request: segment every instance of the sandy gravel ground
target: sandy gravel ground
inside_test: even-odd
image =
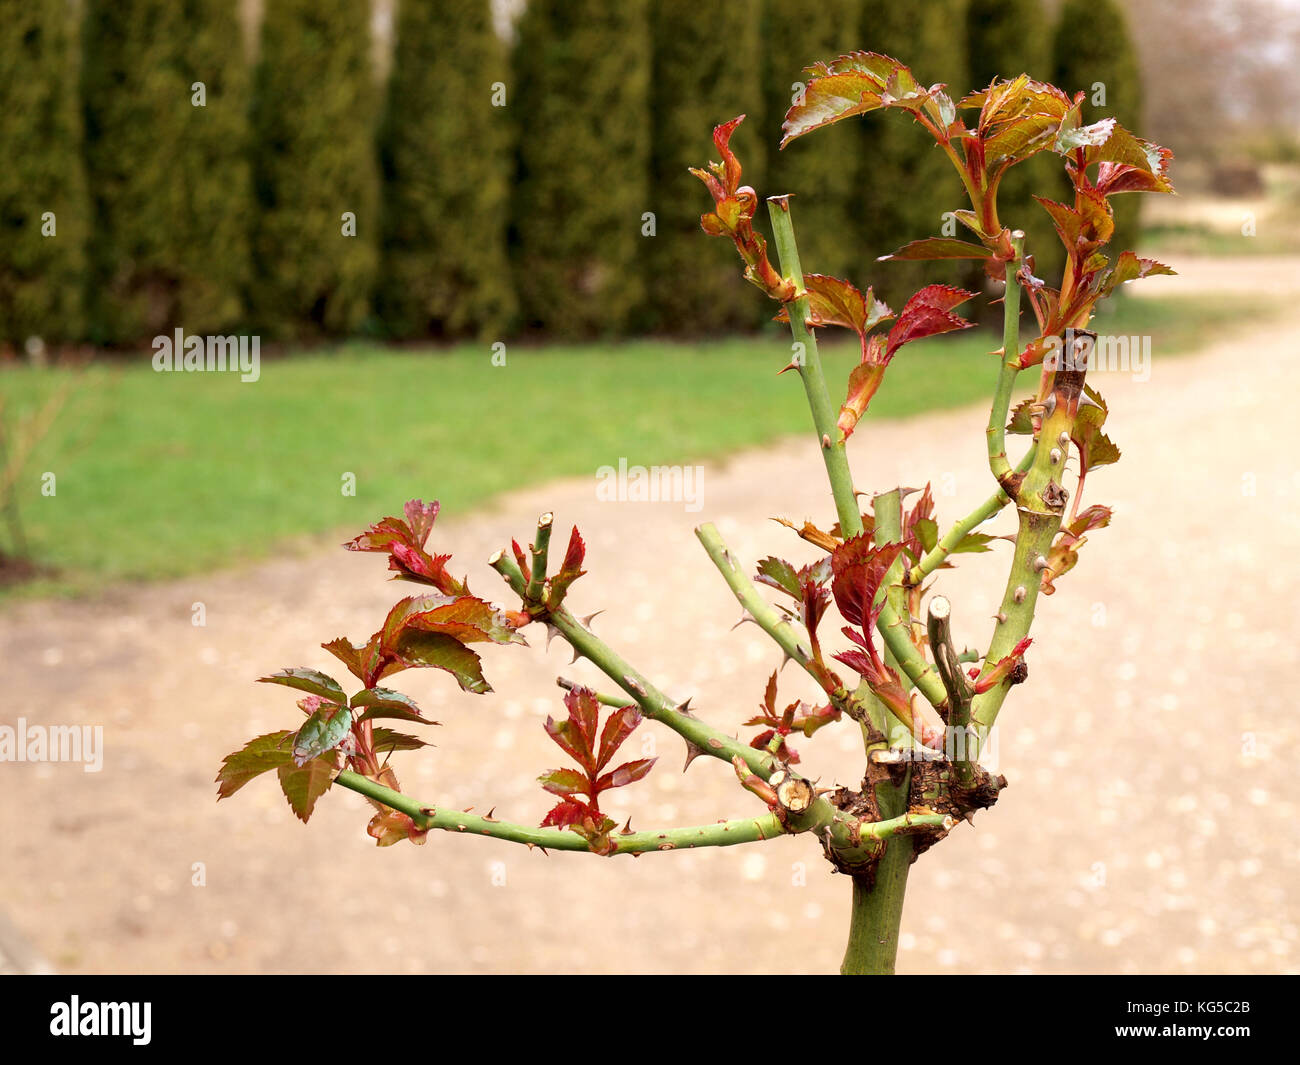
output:
[[[0,614],[5,722],[104,725],[106,751],[102,773],[67,764],[0,765],[0,910],[62,972],[831,971],[841,958],[850,887],[804,838],[760,846],[616,859],[542,854],[486,839],[433,835],[426,846],[377,850],[363,832],[369,808],[342,788],[326,796],[310,826],[297,823],[269,777],[216,805],[212,778],[221,757],[250,737],[294,722],[291,693],[251,681],[285,665],[333,666],[319,642],[340,634],[364,638],[406,586],[385,583],[381,559],[323,547],[318,553],[163,585],[121,588],[92,603],[25,603]],[[914,865],[899,962],[902,972],[1274,972],[1300,969],[1295,888],[1300,869],[1294,776],[1285,758],[1295,747],[1300,524],[1299,421],[1285,404],[1300,367],[1292,316],[1191,357],[1158,361],[1148,382],[1120,373],[1097,375],[1125,461],[1093,475],[1088,497],[1117,511],[1040,610],[1029,682],[1014,692],[1000,723],[999,764],[1012,784],[999,804]],[[713,723],[734,730],[756,704],[775,653],[753,625],[730,631],[738,610],[691,533],[709,519],[748,564],[768,553],[813,557],[768,515],[832,520],[817,451],[802,437],[704,467],[702,511],[675,504],[597,503],[594,479],[547,485],[468,516],[444,515],[433,535],[480,594],[499,595],[485,558],[547,509],[588,533],[590,572],[571,593],[579,613],[605,607],[597,631]],[[404,788],[427,800],[531,822],[547,809],[534,775],[560,763],[540,724],[560,706],[555,674],[595,680],[594,670],[534,635],[529,648],[489,649],[485,662],[495,695],[462,697],[444,674],[419,670],[395,678],[442,722],[435,749],[396,761]],[[933,480],[943,525],[988,494],[979,409],[866,426],[851,441],[859,487],[867,491]],[[645,726],[662,764],[608,805],[641,828],[743,815],[757,808],[723,763],[703,758],[681,775],[682,742],[658,725]],[[1010,545],[944,574],[960,642],[986,642]],[[805,768],[828,784],[856,782],[860,742],[847,722],[805,745]],[[1185,277],[1144,283],[1192,291],[1209,270],[1188,260]],[[802,677],[788,671],[781,695],[811,694]],[[190,624],[196,602],[206,606],[206,627]],[[1274,268],[1246,260],[1231,276]]]

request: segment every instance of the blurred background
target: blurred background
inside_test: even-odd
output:
[[[461,565],[493,588],[479,561],[559,501],[583,515],[624,615],[615,630],[681,682],[724,700],[739,682],[761,695],[757,645],[726,643],[726,595],[693,601],[688,617],[714,615],[683,644],[681,602],[709,579],[688,527],[716,519],[736,537],[771,511],[827,519],[815,449],[787,440],[808,425],[802,391],[774,373],[788,359],[788,337],[740,272],[733,247],[698,230],[708,193],[686,170],[715,158],[711,127],[745,112],[733,146],[759,195],[791,192],[804,269],[846,277],[897,307],[928,281],[985,286],[961,264],[876,263],[876,257],[943,228],[963,195],[944,157],[899,114],[846,122],[777,150],[781,120],[810,62],[859,48],[891,54],[956,95],[1018,72],[1087,93],[1086,120],[1108,116],[1174,151],[1177,197],[1120,197],[1116,242],[1180,270],[1106,307],[1108,332],[1147,338],[1169,374],[1131,399],[1172,406],[1162,380],[1213,398],[1215,374],[1265,350],[1280,358],[1300,275],[1300,2],[1278,0],[474,0],[0,0],[0,632],[10,719],[104,722],[118,751],[98,776],[60,765],[0,765],[0,965],[85,971],[288,970],[329,964],[322,896],[341,875],[362,895],[369,861],[392,862],[437,923],[345,959],[357,969],[621,968],[597,935],[565,939],[553,931],[564,892],[635,891],[645,908],[619,925],[625,969],[714,969],[735,956],[708,928],[752,946],[759,967],[791,965],[772,938],[799,926],[818,932],[808,969],[832,967],[840,950],[840,883],[788,907],[789,864],[721,854],[591,873],[581,886],[551,868],[506,877],[516,891],[486,892],[488,860],[459,840],[364,855],[340,874],[337,856],[366,844],[358,809],[302,830],[271,786],[215,807],[210,779],[221,756],[292,709],[248,682],[279,667],[316,662],[324,620],[357,638],[374,629],[394,590],[332,546],[413,497],[438,498]],[[1023,901],[996,934],[955,941],[920,923],[904,941],[904,966],[1055,970],[1286,968],[1296,923],[1283,888],[1295,865],[1243,874],[1255,852],[1224,859],[1201,820],[1244,804],[1285,821],[1289,809],[1266,784],[1235,791],[1235,753],[1207,791],[1181,775],[1195,847],[1171,855],[1159,824],[1117,866],[1209,885],[1226,901],[1247,875],[1267,918],[1220,903],[1155,904],[1147,881],[1101,905],[1095,864],[1118,868],[1099,835],[1056,864],[955,842],[938,883],[998,902],[1016,870],[1080,914],[1080,939]],[[987,494],[975,402],[987,399],[995,308],[983,309],[980,329],[909,348],[872,406],[883,428],[855,436],[863,489],[950,475],[949,519]],[[525,664],[488,676],[504,695],[505,718],[444,741],[438,776],[420,786],[470,802],[541,791],[472,756],[485,748],[537,765],[550,681],[565,662],[534,648]],[[645,581],[650,560],[618,557],[651,526],[636,505],[593,506],[593,471],[622,458],[645,464],[707,463],[705,514],[664,514],[659,549],[686,577]],[[1237,387],[1235,434],[1224,424],[1214,461],[1235,499],[1246,474],[1300,494],[1293,471],[1246,452],[1275,364]],[[1058,160],[1038,157],[1002,185],[1002,220],[1027,230],[1040,276],[1060,269],[1052,228],[1030,194],[1064,195]],[[154,372],[155,337],[256,337],[261,374]],[[715,922],[658,944],[646,917],[679,890]],[[1105,634],[1127,671],[1154,619],[1114,581],[1129,624]],[[1140,448],[1120,495],[1158,522]],[[1176,584],[1195,551],[1191,534],[1152,542]],[[827,376],[838,393],[857,347],[826,336]],[[1196,507],[1204,486],[1178,466],[1167,507]],[[668,795],[658,813],[711,820],[719,807]],[[1120,810],[1134,795],[1106,775],[1095,804]],[[193,862],[221,869],[220,890],[192,891]],[[1044,762],[1028,780],[1048,802],[1061,781]],[[1160,677],[1187,676],[1182,647],[1161,660]],[[898,444],[919,432],[935,445],[904,461]],[[1143,423],[1122,446],[1163,440],[1159,425]],[[427,678],[430,706],[464,701]],[[750,537],[743,548],[791,553],[785,541]],[[1242,531],[1263,558],[1265,522]],[[1095,681],[1102,703],[1119,691],[1109,673]],[[944,448],[962,432],[972,447],[956,459]],[[700,647],[715,664],[683,673]],[[736,805],[727,784],[701,795]],[[314,940],[284,931],[291,915]]]
[[[338,528],[357,508],[423,492],[432,469],[444,477],[443,500],[456,509],[544,477],[587,471],[593,451],[560,431],[524,451],[487,433],[461,446],[489,410],[505,424],[524,418],[531,403],[584,402],[592,435],[628,429],[610,394],[632,360],[652,380],[631,421],[681,460],[753,443],[801,425],[796,395],[770,381],[745,383],[778,396],[769,425],[747,417],[700,420],[731,388],[754,348],[727,338],[781,338],[724,241],[704,239],[697,225],[708,195],[687,169],[713,157],[712,125],[745,112],[735,143],[748,181],[762,193],[793,192],[804,268],[849,278],[897,307],[926,280],[981,285],[966,264],[874,262],[906,242],[943,231],[963,194],[944,157],[898,114],[872,115],[777,149],[781,119],[810,61],[862,46],[898,56],[955,93],[1020,70],[1088,94],[1088,118],[1111,116],[1175,152],[1179,197],[1120,197],[1117,246],[1152,254],[1260,254],[1290,250],[1300,225],[1299,6],[1285,2],[940,0],[914,5],[848,1],[476,2],[149,0],[0,0],[0,144],[6,162],[0,184],[0,595],[86,590],[115,579],[165,577],[266,553],[277,543]],[[256,336],[261,356],[282,363],[254,385],[224,373],[177,380],[151,371],[155,337]],[[1042,157],[1014,170],[1001,189],[1003,219],[1028,230],[1040,273],[1050,277],[1062,261],[1047,217],[1029,193],[1065,194],[1055,161]],[[1158,335],[1175,324],[1193,339],[1236,309],[1212,297],[1154,307],[1123,331]],[[984,368],[967,360],[942,391],[919,400],[926,407],[980,396]],[[316,489],[361,463],[356,498]],[[521,390],[517,374],[487,374],[513,358],[546,382]],[[49,501],[45,472],[80,519],[70,528]],[[381,425],[404,434],[400,458],[373,444]],[[458,396],[435,420],[422,415],[437,394]],[[984,344],[965,336],[935,350]],[[453,470],[435,454],[461,451]]]

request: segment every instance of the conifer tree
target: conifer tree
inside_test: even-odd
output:
[[[195,334],[217,331],[239,322],[243,315],[242,291],[248,276],[247,69],[235,6],[223,0],[86,0],[83,13],[81,98],[84,110],[86,175],[93,211],[89,298],[92,339],[111,344],[136,343],[177,326]]]
[[[1055,83],[1068,92],[1084,91],[1087,95],[1084,105],[1084,122],[1091,122],[1111,117],[1130,130],[1142,128],[1142,87],[1137,53],[1121,5],[1112,0],[1067,0],[1061,10],[1053,41]],[[1135,247],[1140,235],[1140,195],[1124,195],[1113,200],[1117,227],[1112,246],[1122,249]]]
[[[379,227],[378,169],[375,150],[378,92],[372,60],[368,4],[347,0],[266,0],[252,103],[253,166],[256,207],[252,233],[257,265],[255,307],[259,321],[277,335],[348,334],[357,331],[366,319],[377,274]]]
[[[75,38],[66,5],[25,0],[0,0],[0,145],[0,290],[0,343],[21,347],[30,336],[53,342],[75,341],[82,336],[85,251],[88,213],[82,158],[82,124],[77,92]]]
[[[530,0],[517,26],[514,101],[510,105],[519,134],[512,214],[515,278],[525,325],[559,337],[623,331],[633,326],[644,308],[647,240],[641,233],[648,223],[651,125],[649,109],[650,40],[647,0]]]
[[[690,168],[714,149],[707,130],[741,113],[748,115],[733,141],[752,162],[748,178],[764,190],[761,160],[765,154],[763,121],[757,105],[761,98],[761,0],[734,0],[717,8],[708,19],[701,18],[699,0],[656,0],[651,9],[652,61],[652,149],[649,209],[655,215],[655,235],[646,245],[649,273],[648,296],[652,327],[691,334],[710,329],[732,329],[756,324],[750,286],[732,268],[727,249],[703,238]]]
[[[428,334],[502,336],[515,312],[515,299],[506,253],[510,168],[509,89],[504,48],[493,29],[490,0],[465,0],[444,6],[407,0],[399,7],[393,61],[380,137],[383,226],[377,310],[389,335],[408,337]]]

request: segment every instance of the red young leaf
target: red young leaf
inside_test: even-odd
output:
[[[692,167],[690,172],[705,183],[715,201],[715,211],[701,216],[701,226],[708,235],[728,237],[732,240],[746,265],[745,277],[771,297],[785,303],[794,298],[795,290],[793,283],[783,277],[769,261],[764,238],[753,230],[752,219],[758,204],[758,196],[752,188],[740,185],[741,167],[729,144],[732,134],[746,116],[742,115],[716,127],[713,133],[714,144],[722,157],[722,163],[710,163],[708,171]]]
[[[808,296],[808,324],[813,327],[838,326],[853,330],[859,337],[864,359],[866,355],[867,333],[878,323],[893,316],[887,304],[875,299],[870,288],[865,294],[848,282],[824,275],[813,273],[805,275],[805,286]],[[789,305],[785,305],[775,319],[784,322],[789,322]]]
[[[847,621],[868,630],[873,628],[883,606],[883,599],[877,604],[875,600],[887,572],[903,549],[899,542],[878,546],[865,536],[858,536],[844,542],[831,554],[832,590],[839,610]]]
[[[598,756],[595,768],[599,772],[605,768],[623,743],[642,721],[641,711],[635,704],[612,710],[601,733],[598,751]]]
[[[649,772],[657,760],[654,758],[634,760],[623,764],[604,774],[596,781],[594,786],[597,793],[610,788],[625,786],[643,779]]]
[[[564,696],[569,718],[559,723],[549,716],[545,723],[545,730],[559,746],[579,763],[581,770],[569,769],[550,770],[537,779],[546,790],[563,798],[542,821],[543,827],[571,828],[586,838],[590,847],[598,853],[609,853],[608,833],[616,825],[599,810],[599,794],[610,788],[623,786],[645,778],[656,759],[639,759],[622,764],[613,770],[599,775],[617,750],[641,721],[639,709],[634,706],[615,708],[597,738],[599,703],[593,691],[583,687],[575,687]],[[578,799],[577,795],[586,795],[586,801]]]
[[[889,334],[885,355],[887,361],[900,346],[911,341],[956,330],[970,328],[975,325],[950,312],[952,308],[973,297],[975,293],[942,284],[934,284],[921,289],[905,305]]]
[[[576,526],[572,530],[570,538],[561,567],[548,581],[547,608],[554,610],[560,606],[570,585],[587,572],[581,568],[585,555],[585,543]]]
[[[911,242],[891,254],[879,257],[879,261],[917,261],[967,259],[987,260],[991,255],[990,250],[979,245],[953,238],[926,238]]]
[[[398,574],[398,578],[433,585],[445,595],[460,596],[469,593],[465,582],[454,579],[445,569],[451,555],[431,556],[424,548],[439,509],[437,501],[426,505],[419,500],[411,500],[405,506],[406,521],[389,515],[344,545],[348,550],[389,553],[389,568]]]

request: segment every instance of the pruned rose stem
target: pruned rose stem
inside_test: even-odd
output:
[[[945,596],[935,595],[930,598],[928,605],[927,636],[936,667],[947,691],[949,709],[947,723],[950,738],[964,733],[970,723],[971,705],[974,693],[963,671],[951,637],[951,604]],[[974,767],[968,756],[965,741],[960,745],[950,741],[948,745],[958,780],[968,787],[974,780]]]
[[[846,540],[862,532],[863,526],[847,458],[846,442],[837,424],[837,414],[829,397],[815,336],[808,324],[809,304],[791,218],[788,196],[774,196],[767,199],[780,269],[801,295],[788,306],[791,333],[795,343],[802,346],[802,355],[796,362],[812,415],[819,445],[831,487],[842,534]]]
[[[548,549],[553,523],[553,515],[549,512],[539,518],[535,540],[531,546],[531,571],[526,590],[526,598],[532,602],[541,598],[546,576]]]
[[[1012,471],[1006,452],[1005,431],[1015,381],[1020,369],[1019,321],[1020,295],[1018,272],[1024,260],[1024,231],[1014,230],[1011,235],[1014,258],[1005,264],[1004,322],[1003,343],[998,377],[991,405],[987,430],[988,457],[990,469],[998,483],[1011,494],[1014,483],[1010,478]]]
[[[410,796],[390,789],[360,774],[345,770],[335,778],[338,784],[408,815],[420,830],[439,830],[479,835],[556,851],[578,851],[591,853],[587,839],[566,829],[529,827],[462,811],[431,807]],[[815,819],[800,825],[784,824],[774,812],[751,818],[744,818],[702,825],[610,835],[614,854],[634,854],[704,847],[719,847],[763,841],[794,832],[824,833],[826,826]],[[867,843],[889,839],[898,833],[921,828],[944,830],[951,827],[953,819],[937,814],[913,814],[859,827]]]

